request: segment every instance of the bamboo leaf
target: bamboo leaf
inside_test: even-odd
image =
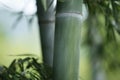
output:
[[[60,2],[64,2],[66,0],[57,0]]]
[[[15,58],[11,64],[10,63],[9,69],[13,67],[15,65],[16,61],[16,60]]]
[[[12,29],[15,29],[17,26],[19,22],[20,24],[20,20],[21,22],[23,15],[22,17],[22,13],[19,13],[17,18],[15,22],[14,23],[13,22]]]
[[[45,0],[41,0],[43,7],[46,12],[47,9],[47,1]]]
[[[12,55],[8,55],[11,56],[38,56],[32,53],[22,53],[24,54]]]

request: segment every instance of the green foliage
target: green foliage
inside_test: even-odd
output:
[[[117,47],[114,41],[111,41],[111,43],[109,43],[106,45],[105,45],[104,49],[105,49],[104,53],[105,51],[105,63],[104,61],[106,69],[112,71],[120,71],[120,53],[119,55],[120,51],[120,48],[119,50],[120,45],[118,42]]]
[[[51,68],[46,65],[42,63],[39,63],[37,59],[28,57],[27,58],[21,59],[17,59],[13,60],[13,61],[10,65],[9,67],[1,66],[0,69],[0,80],[48,80],[52,78]]]
[[[84,1],[88,8],[89,14],[91,16],[96,18],[97,19],[100,14],[104,16],[105,20],[105,27],[107,34],[108,40],[112,39],[109,37],[112,37],[113,39],[113,35],[115,39],[115,37],[114,32],[115,34],[114,30],[116,30],[120,35],[120,24],[119,26],[120,22],[120,0],[84,0]]]
[[[84,0],[84,2],[86,5],[88,9],[88,14],[89,12],[88,19],[86,21],[86,33],[84,34],[85,36],[85,40],[84,44],[85,42],[88,46],[89,44],[90,50],[92,46],[94,48],[94,52],[96,53],[95,56],[96,54],[98,59],[99,57],[103,60],[103,64],[104,62],[106,67],[108,70],[116,70],[120,69],[120,53],[119,55],[120,51],[119,49],[120,45],[119,42],[120,36],[119,38],[120,30],[120,0]],[[98,51],[95,52],[95,50],[96,50]]]

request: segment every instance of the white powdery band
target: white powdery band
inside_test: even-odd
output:
[[[70,12],[68,13],[58,13],[57,12],[56,17],[69,17],[67,16],[71,17],[74,17],[79,19],[82,20],[82,14],[78,13],[74,13]]]

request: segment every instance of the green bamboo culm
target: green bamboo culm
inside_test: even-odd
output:
[[[49,66],[52,67],[53,65],[53,54],[54,40],[54,35],[55,21],[55,9],[56,5],[55,7],[56,0],[46,0],[46,6],[47,8],[45,9],[41,0],[37,0],[37,11],[39,27],[41,42],[43,57],[43,62]]]
[[[56,17],[55,34],[54,56],[53,71],[53,80],[79,80],[79,64],[80,62],[79,63],[80,57],[80,36],[81,28],[82,22],[81,24],[82,10],[82,2],[84,1],[80,0],[58,0],[57,4]]]

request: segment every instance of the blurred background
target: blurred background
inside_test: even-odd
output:
[[[20,20],[18,20],[19,15],[20,15],[22,14],[15,13],[8,11],[4,10],[0,10],[0,64],[2,65],[6,65],[8,66],[12,60],[18,57],[31,56],[37,57],[41,57],[41,51],[39,43],[40,45],[40,43],[38,31],[37,19],[36,16],[35,16],[33,21],[29,27],[28,21],[26,16],[22,16]]]
[[[81,35],[80,62],[80,76],[81,80],[120,80],[120,75],[119,77],[120,71],[120,37],[117,31],[116,31],[110,27],[105,27],[105,20],[104,16],[100,13],[96,15],[96,17],[92,15],[87,15],[87,18],[83,23]],[[15,13],[1,9],[0,12],[0,65],[4,65],[8,66],[11,62],[14,59],[20,57],[25,57],[24,55],[37,57],[41,59],[42,62],[41,50],[41,46],[38,44],[40,44],[38,28],[37,18],[35,15],[32,22],[29,26],[28,18],[30,17],[22,15],[22,17],[18,20],[20,14],[16,13]]]

